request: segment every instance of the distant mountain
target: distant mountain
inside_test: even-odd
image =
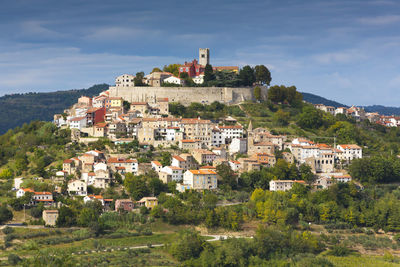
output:
[[[322,104],[330,106],[339,107],[348,107],[348,106],[335,101],[329,100],[323,97],[309,93],[302,93],[303,95],[303,100],[313,104]],[[386,115],[400,115],[400,107],[388,107],[380,105],[371,105],[369,106],[362,106],[365,110],[367,112],[378,112],[379,114]]]
[[[364,106],[365,111],[370,112],[377,112],[383,115],[400,115],[400,107],[388,107],[380,105],[373,105],[369,106]]]
[[[332,106],[336,108],[339,107],[348,107],[348,106],[335,101],[329,100],[323,97],[309,93],[302,92],[303,98],[303,100],[313,104],[323,104],[328,106]]]
[[[77,100],[81,95],[92,96],[97,95],[101,92],[108,89],[108,84],[98,84],[100,85],[95,85],[87,89],[77,89],[73,90],[44,93],[30,93],[6,95],[0,98],[0,134],[4,133],[9,129],[11,129],[34,120],[49,121],[53,120],[53,115],[57,113],[62,113],[64,109],[68,108],[78,101]]]

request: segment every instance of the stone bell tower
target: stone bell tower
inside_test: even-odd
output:
[[[199,64],[203,66],[207,65],[208,63],[209,65],[210,53],[209,48],[199,48]]]

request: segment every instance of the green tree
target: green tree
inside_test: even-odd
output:
[[[162,72],[162,70],[160,68],[156,67],[152,69],[151,73],[156,72]]]
[[[313,174],[310,166],[306,164],[301,164],[299,168],[300,173],[301,177],[301,179],[305,181],[306,183],[311,184],[315,181],[315,175]]]
[[[171,164],[171,162],[172,158],[171,153],[167,152],[162,152],[161,155],[161,159],[160,163],[164,166],[170,166]]]
[[[149,194],[149,190],[147,186],[146,181],[141,177],[133,175],[129,173],[125,175],[124,186],[126,189],[131,195],[135,200],[139,200],[143,197],[148,195]]]
[[[239,77],[241,80],[242,85],[247,86],[252,86],[256,79],[254,71],[254,69],[247,65],[241,69],[239,73]]]
[[[204,84],[207,85],[208,83],[209,82],[215,80],[215,77],[212,66],[209,64],[208,63],[205,67],[204,76]]]
[[[299,116],[297,123],[300,127],[307,129],[317,129],[321,127],[323,123],[322,116],[322,112],[318,110],[311,106],[305,106],[302,112]]]
[[[204,241],[200,235],[193,231],[187,230],[181,232],[177,240],[171,244],[170,253],[178,260],[182,262],[183,261],[199,257],[204,248]]]
[[[140,72],[136,73],[136,75],[134,79],[134,82],[135,86],[145,86],[146,84],[145,85],[143,81],[144,77],[144,72]]]
[[[59,227],[70,227],[76,225],[76,215],[74,211],[70,208],[66,206],[62,206],[59,210],[59,215],[57,219],[56,224]]]
[[[96,200],[94,201],[90,201],[86,203],[80,211],[77,219],[77,223],[82,226],[89,226],[93,223],[98,221],[99,218],[103,208],[101,202]]]
[[[13,215],[12,211],[8,209],[6,205],[2,205],[1,207],[0,205],[0,224],[2,224],[11,220],[12,220],[13,216]]]
[[[230,188],[235,189],[237,186],[237,177],[233,170],[226,164],[221,164],[216,167],[216,170],[217,174],[221,177],[223,185],[228,185]]]
[[[273,117],[273,121],[278,125],[281,126],[285,126],[289,124],[290,114],[289,112],[286,112],[281,109],[278,109],[278,111],[274,113]]]
[[[7,168],[3,169],[0,173],[0,179],[9,179],[13,178],[13,173],[11,169]]]
[[[267,67],[263,65],[258,65],[254,67],[255,73],[255,81],[261,84],[265,84],[269,86],[272,79],[271,76],[271,74]]]
[[[127,101],[123,101],[123,107],[126,112],[130,110],[130,103]]]
[[[174,76],[178,77],[179,75],[179,69],[180,65],[178,64],[171,64],[167,66],[167,65],[164,66],[163,71],[172,73]]]

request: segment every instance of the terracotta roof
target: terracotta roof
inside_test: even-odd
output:
[[[266,153],[265,153],[258,153],[255,155],[260,156],[276,157],[272,154]]]
[[[44,213],[58,213],[58,210],[43,210]]]
[[[212,122],[209,120],[204,120],[196,118],[184,118],[186,119],[182,119],[181,122],[183,124],[196,124],[198,123],[203,124],[207,124]]]
[[[70,159],[67,159],[62,162],[64,163],[71,163],[74,161]]]
[[[105,128],[107,125],[108,124],[103,122],[102,123],[98,123],[94,126],[96,127],[99,128]]]
[[[145,202],[147,200],[159,200],[155,197],[144,197],[140,200],[136,202]]]
[[[216,172],[212,170],[207,170],[207,169],[205,170],[188,170],[193,174],[207,175],[210,174],[217,174]]]
[[[35,195],[52,195],[52,193],[50,192],[34,192]]]
[[[158,166],[162,166],[162,164],[158,161],[154,161],[150,162]]]
[[[237,164],[242,164],[240,162],[235,160],[231,160],[230,162]]]
[[[182,143],[194,143],[197,141],[190,139],[189,139],[182,140]]]
[[[34,193],[34,190],[33,190],[29,188],[20,188],[25,192],[30,192]]]
[[[341,144],[343,145],[338,145],[341,147],[345,149],[360,149],[362,148],[355,144]]]
[[[172,157],[179,161],[183,161],[181,162],[185,161],[182,157],[178,156],[174,156]]]
[[[73,121],[80,121],[84,119],[86,119],[86,117],[77,117],[70,119],[71,123]]]
[[[244,128],[240,125],[231,125],[233,126],[228,125],[226,126],[218,126],[219,129],[242,129]]]
[[[104,198],[100,195],[90,195],[87,197],[92,198],[98,199],[102,199]]]
[[[169,168],[173,170],[184,170],[182,168],[174,166],[166,166]]]
[[[103,108],[92,108],[88,110],[87,109],[87,113],[92,113],[97,111]]]
[[[254,146],[274,146],[274,144],[270,142],[261,142],[257,143],[254,143]]]
[[[205,170],[210,169],[216,169],[216,167],[212,166],[203,166],[199,168],[201,169],[199,170],[207,169]]]

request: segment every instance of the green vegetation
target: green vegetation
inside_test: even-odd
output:
[[[8,130],[35,120],[45,121],[49,121],[53,120],[53,115],[62,113],[67,108],[73,105],[82,95],[91,96],[97,95],[101,92],[108,89],[108,84],[99,84],[86,89],[73,90],[52,92],[48,93],[31,93],[7,95],[0,97],[0,114],[2,114],[0,121],[0,134],[4,133]]]

